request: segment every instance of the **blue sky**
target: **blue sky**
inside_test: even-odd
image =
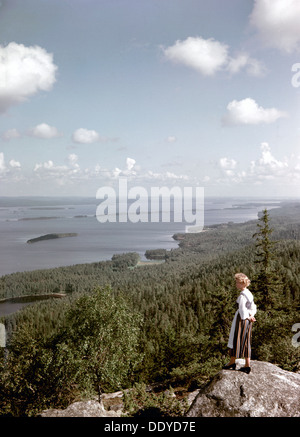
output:
[[[122,0],[0,0],[0,195],[81,195],[94,197],[99,186],[116,186],[119,177],[127,177],[132,186],[204,186],[206,196],[300,196],[300,132],[299,128],[300,70],[300,6],[298,0]]]

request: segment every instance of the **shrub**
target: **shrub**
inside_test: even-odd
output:
[[[138,351],[141,321],[141,317],[137,314],[132,312],[126,300],[120,295],[114,297],[110,288],[98,288],[91,294],[82,295],[71,305],[66,314],[64,325],[60,327],[54,335],[47,337],[43,336],[41,332],[36,332],[31,329],[30,320],[20,325],[11,338],[8,356],[1,375],[0,384],[0,410],[2,414],[18,416],[25,415],[33,415],[45,408],[54,407],[65,407],[74,400],[88,395],[92,395],[103,390],[116,390],[130,383],[130,379],[135,367],[141,361],[141,356]]]

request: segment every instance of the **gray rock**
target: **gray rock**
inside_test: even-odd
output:
[[[200,390],[187,413],[186,417],[300,417],[300,374],[285,371],[274,365],[266,362],[251,361],[251,372],[249,375],[237,370],[242,366],[240,362],[236,370],[221,370],[213,379]]]
[[[101,401],[104,407],[107,411],[117,411],[121,412],[123,409],[123,392],[121,391],[116,391],[118,392],[110,393],[103,393],[101,396]]]
[[[194,391],[189,393],[186,397],[187,402],[190,407],[194,401],[200,390],[201,389],[198,389]]]
[[[108,411],[104,408],[103,404],[95,400],[89,400],[87,401],[83,401],[75,402],[70,405],[64,410],[56,409],[51,409],[43,411],[40,415],[40,417],[120,417],[122,413],[121,411]]]

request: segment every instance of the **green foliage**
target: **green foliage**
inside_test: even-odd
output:
[[[270,218],[267,209],[264,209],[262,215],[259,219],[257,226],[258,230],[253,236],[256,241],[255,245],[256,249],[256,258],[255,262],[258,266],[258,271],[256,275],[253,279],[253,285],[252,285],[257,293],[257,300],[262,310],[270,309],[276,303],[276,294],[278,290],[279,280],[275,272],[273,263],[271,262],[276,258],[274,245],[277,243],[270,238],[274,230],[270,226]]]
[[[273,230],[270,226],[270,218],[267,209],[264,209],[262,215],[259,219],[257,225],[259,230],[252,236],[257,240],[255,245],[257,249],[256,253],[257,257],[256,263],[259,263],[261,267],[261,270],[267,271],[270,267],[270,262],[274,257],[273,249],[275,242],[270,239]]]
[[[227,352],[228,333],[229,333],[236,308],[235,303],[231,293],[230,289],[220,288],[211,294],[212,299],[215,305],[211,308],[212,323],[209,330],[209,334],[212,345],[210,349],[214,354],[219,356],[224,357]]]
[[[60,346],[72,357],[73,367],[72,371],[74,382],[79,384],[80,389],[90,393],[98,389],[100,393],[105,390],[116,390],[127,384],[130,373],[140,361],[141,357],[138,351],[140,329],[142,320],[139,315],[130,311],[125,298],[121,295],[113,296],[110,288],[99,288],[91,295],[82,295],[70,309],[66,317],[66,327],[60,339]]]
[[[152,249],[150,250],[146,250],[145,255],[146,258],[150,260],[165,260],[167,255],[167,250],[165,249]]]
[[[165,417],[173,417],[184,416],[188,408],[188,405],[186,401],[177,399],[172,388],[167,392],[156,393],[147,391],[145,384],[135,384],[131,390],[123,391],[124,417],[135,417],[151,415],[155,414],[156,416]]]
[[[110,261],[7,275],[0,279],[0,295],[5,297],[29,294],[51,293],[55,290],[68,291],[67,296],[61,299],[53,299],[33,304],[14,314],[1,319],[6,326],[8,342],[7,354],[0,363],[0,414],[33,415],[44,408],[66,406],[75,399],[102,391],[129,387],[135,382],[150,384],[159,382],[168,385],[182,384],[195,388],[216,373],[227,360],[227,342],[232,319],[236,308],[235,302],[238,295],[234,285],[234,272],[243,271],[252,279],[260,274],[260,264],[256,263],[257,251],[252,238],[258,224],[254,221],[243,224],[217,226],[199,234],[188,234],[181,240],[179,249],[168,252],[164,263],[135,267],[138,257],[134,254],[117,255]],[[299,322],[300,296],[300,230],[299,207],[293,205],[281,211],[273,209],[270,214],[276,247],[270,266],[282,282],[276,287],[276,303],[266,309],[260,305],[259,290],[251,282],[251,290],[258,305],[257,321],[253,328],[253,358],[274,363],[288,370],[299,370],[299,348],[292,347],[292,325]]]
[[[114,270],[117,269],[126,269],[129,267],[135,267],[138,262],[140,258],[138,254],[134,252],[129,252],[131,253],[121,254],[116,254],[112,256],[112,266]]]
[[[0,402],[1,410],[8,414],[16,416],[29,415],[34,414],[48,405],[59,396],[63,396],[67,402],[71,399],[66,396],[66,386],[61,387],[59,374],[63,364],[62,362],[57,366],[53,366],[54,350],[50,347],[49,343],[44,339],[37,336],[33,337],[30,329],[23,326],[23,330],[16,335],[12,342],[9,355],[4,371],[1,375],[1,397]]]
[[[135,366],[141,359],[138,349],[141,320],[140,316],[131,311],[126,301],[121,295],[113,296],[109,288],[98,288],[90,295],[83,295],[70,304],[65,315],[64,323],[57,327],[56,332],[50,336],[43,336],[40,332],[32,330],[30,320],[20,324],[10,340],[9,353],[0,382],[0,409],[7,414],[18,415],[31,415],[52,405],[65,406],[77,397],[85,395],[93,395],[102,390],[117,390],[129,383]]]
[[[278,365],[284,369],[290,371],[300,371],[300,348],[295,348],[292,344],[292,333],[291,329],[294,321],[299,320],[299,314],[295,312],[290,313],[283,310],[273,310],[272,312],[260,311],[258,318],[258,325],[254,327],[253,331],[252,352],[253,358],[263,361],[267,361]]]

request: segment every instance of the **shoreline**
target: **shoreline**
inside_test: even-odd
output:
[[[102,259],[95,259],[94,261],[82,262],[71,262],[67,264],[60,264],[53,266],[49,266],[34,268],[30,268],[23,270],[16,270],[11,272],[5,273],[0,274],[0,278],[15,274],[20,274],[44,270],[67,267],[71,267],[75,265],[90,264],[101,262],[106,262],[111,260],[111,256],[107,255]],[[249,223],[254,221],[259,217],[259,213],[265,207],[262,204],[262,209],[257,212],[257,218],[251,218],[244,221],[224,221],[220,223],[210,224],[204,227],[202,231],[198,234],[206,233],[220,228],[228,227],[228,226],[232,227],[238,225]],[[170,238],[170,242],[173,242],[175,246],[174,249],[166,249],[166,246],[160,247],[156,247],[159,248],[169,250],[180,250],[180,242],[184,239],[186,235],[191,235],[193,234],[179,233],[178,232],[174,234],[168,234],[168,238]],[[285,202],[281,200],[276,206],[273,204],[268,210],[281,210],[285,207],[295,203],[294,201],[285,201]],[[149,248],[144,248],[142,254],[142,251],[133,250],[141,256],[141,262],[145,261],[143,258],[147,249]],[[128,249],[123,252],[121,248],[120,250],[116,250],[115,254],[122,253],[127,253]],[[273,201],[269,200],[269,204]],[[231,209],[237,210],[237,208],[233,208]]]
[[[65,265],[60,265],[53,267],[43,267],[36,269],[31,269],[20,271],[20,270],[8,273],[0,274],[0,279],[10,275],[19,274],[24,274],[38,271],[71,267],[77,265],[91,264],[100,262],[106,262],[111,261],[111,256],[104,259],[88,262],[73,263]],[[203,230],[197,234],[206,233],[222,227],[230,225],[231,226],[239,225],[249,223],[254,221],[252,219],[241,222],[226,222],[208,225],[209,226],[204,226]],[[177,233],[173,234],[167,234],[176,245],[175,249],[169,249],[171,250],[180,250],[180,245],[181,241],[185,238],[185,235],[194,235],[191,233]],[[141,259],[138,263],[141,267],[142,263],[151,263],[145,259]],[[124,254],[129,252],[124,252],[123,253],[121,249],[120,252],[116,252],[115,254]],[[145,257],[145,252],[149,249],[145,249],[142,256]],[[163,247],[159,249],[169,250]]]
[[[42,294],[38,294],[24,295],[1,299],[0,300],[0,305],[4,303],[27,303],[25,302],[20,302],[23,300],[27,301],[25,300],[28,298],[34,298],[33,300],[37,299],[41,299],[41,301],[44,297],[46,299],[51,297],[56,298],[61,298],[66,296],[68,294],[64,293],[44,293]]]
[[[176,249],[162,249],[169,252],[174,251],[176,258],[176,252],[182,250],[191,250],[193,238],[193,235],[198,235],[194,239],[194,245],[198,245],[202,241],[205,249],[209,248],[211,241],[210,237],[199,238],[200,234],[212,234],[214,239],[218,234],[218,230],[220,230],[219,238],[226,243],[226,238],[230,237],[232,230],[237,229],[233,232],[245,232],[247,236],[257,222],[257,220],[251,219],[241,222],[225,222],[214,225],[207,226],[200,232],[196,234],[186,233],[169,235],[173,240],[176,245]],[[69,293],[61,291],[45,293],[46,290],[39,294],[27,294],[9,297],[5,297],[5,294],[1,296],[0,302],[5,308],[5,303],[13,305],[18,303],[24,305],[38,301],[53,298],[64,298]],[[13,275],[24,275],[41,271],[46,272],[55,269],[69,268],[82,266],[97,265],[90,268],[95,268],[99,264],[104,264],[112,260],[111,256],[104,260],[70,264],[66,266],[49,267],[38,269],[12,273],[0,277],[5,285],[5,277]],[[297,217],[300,210],[300,201],[296,204],[282,205],[282,208],[276,208],[273,217],[275,220],[279,218],[279,224],[282,219],[280,218],[286,215],[286,219],[292,217],[291,224],[295,216]],[[139,255],[139,259],[135,260],[136,264],[129,265],[128,269],[140,268],[164,264],[167,259],[143,259],[140,253],[134,252]],[[18,276],[7,279],[8,283],[15,280],[18,281]],[[125,251],[120,253],[120,255],[125,255],[134,251]],[[180,244],[187,239],[183,246]],[[261,215],[259,211],[258,219]],[[227,236],[224,241],[224,235]],[[229,235],[226,230],[228,228]]]

